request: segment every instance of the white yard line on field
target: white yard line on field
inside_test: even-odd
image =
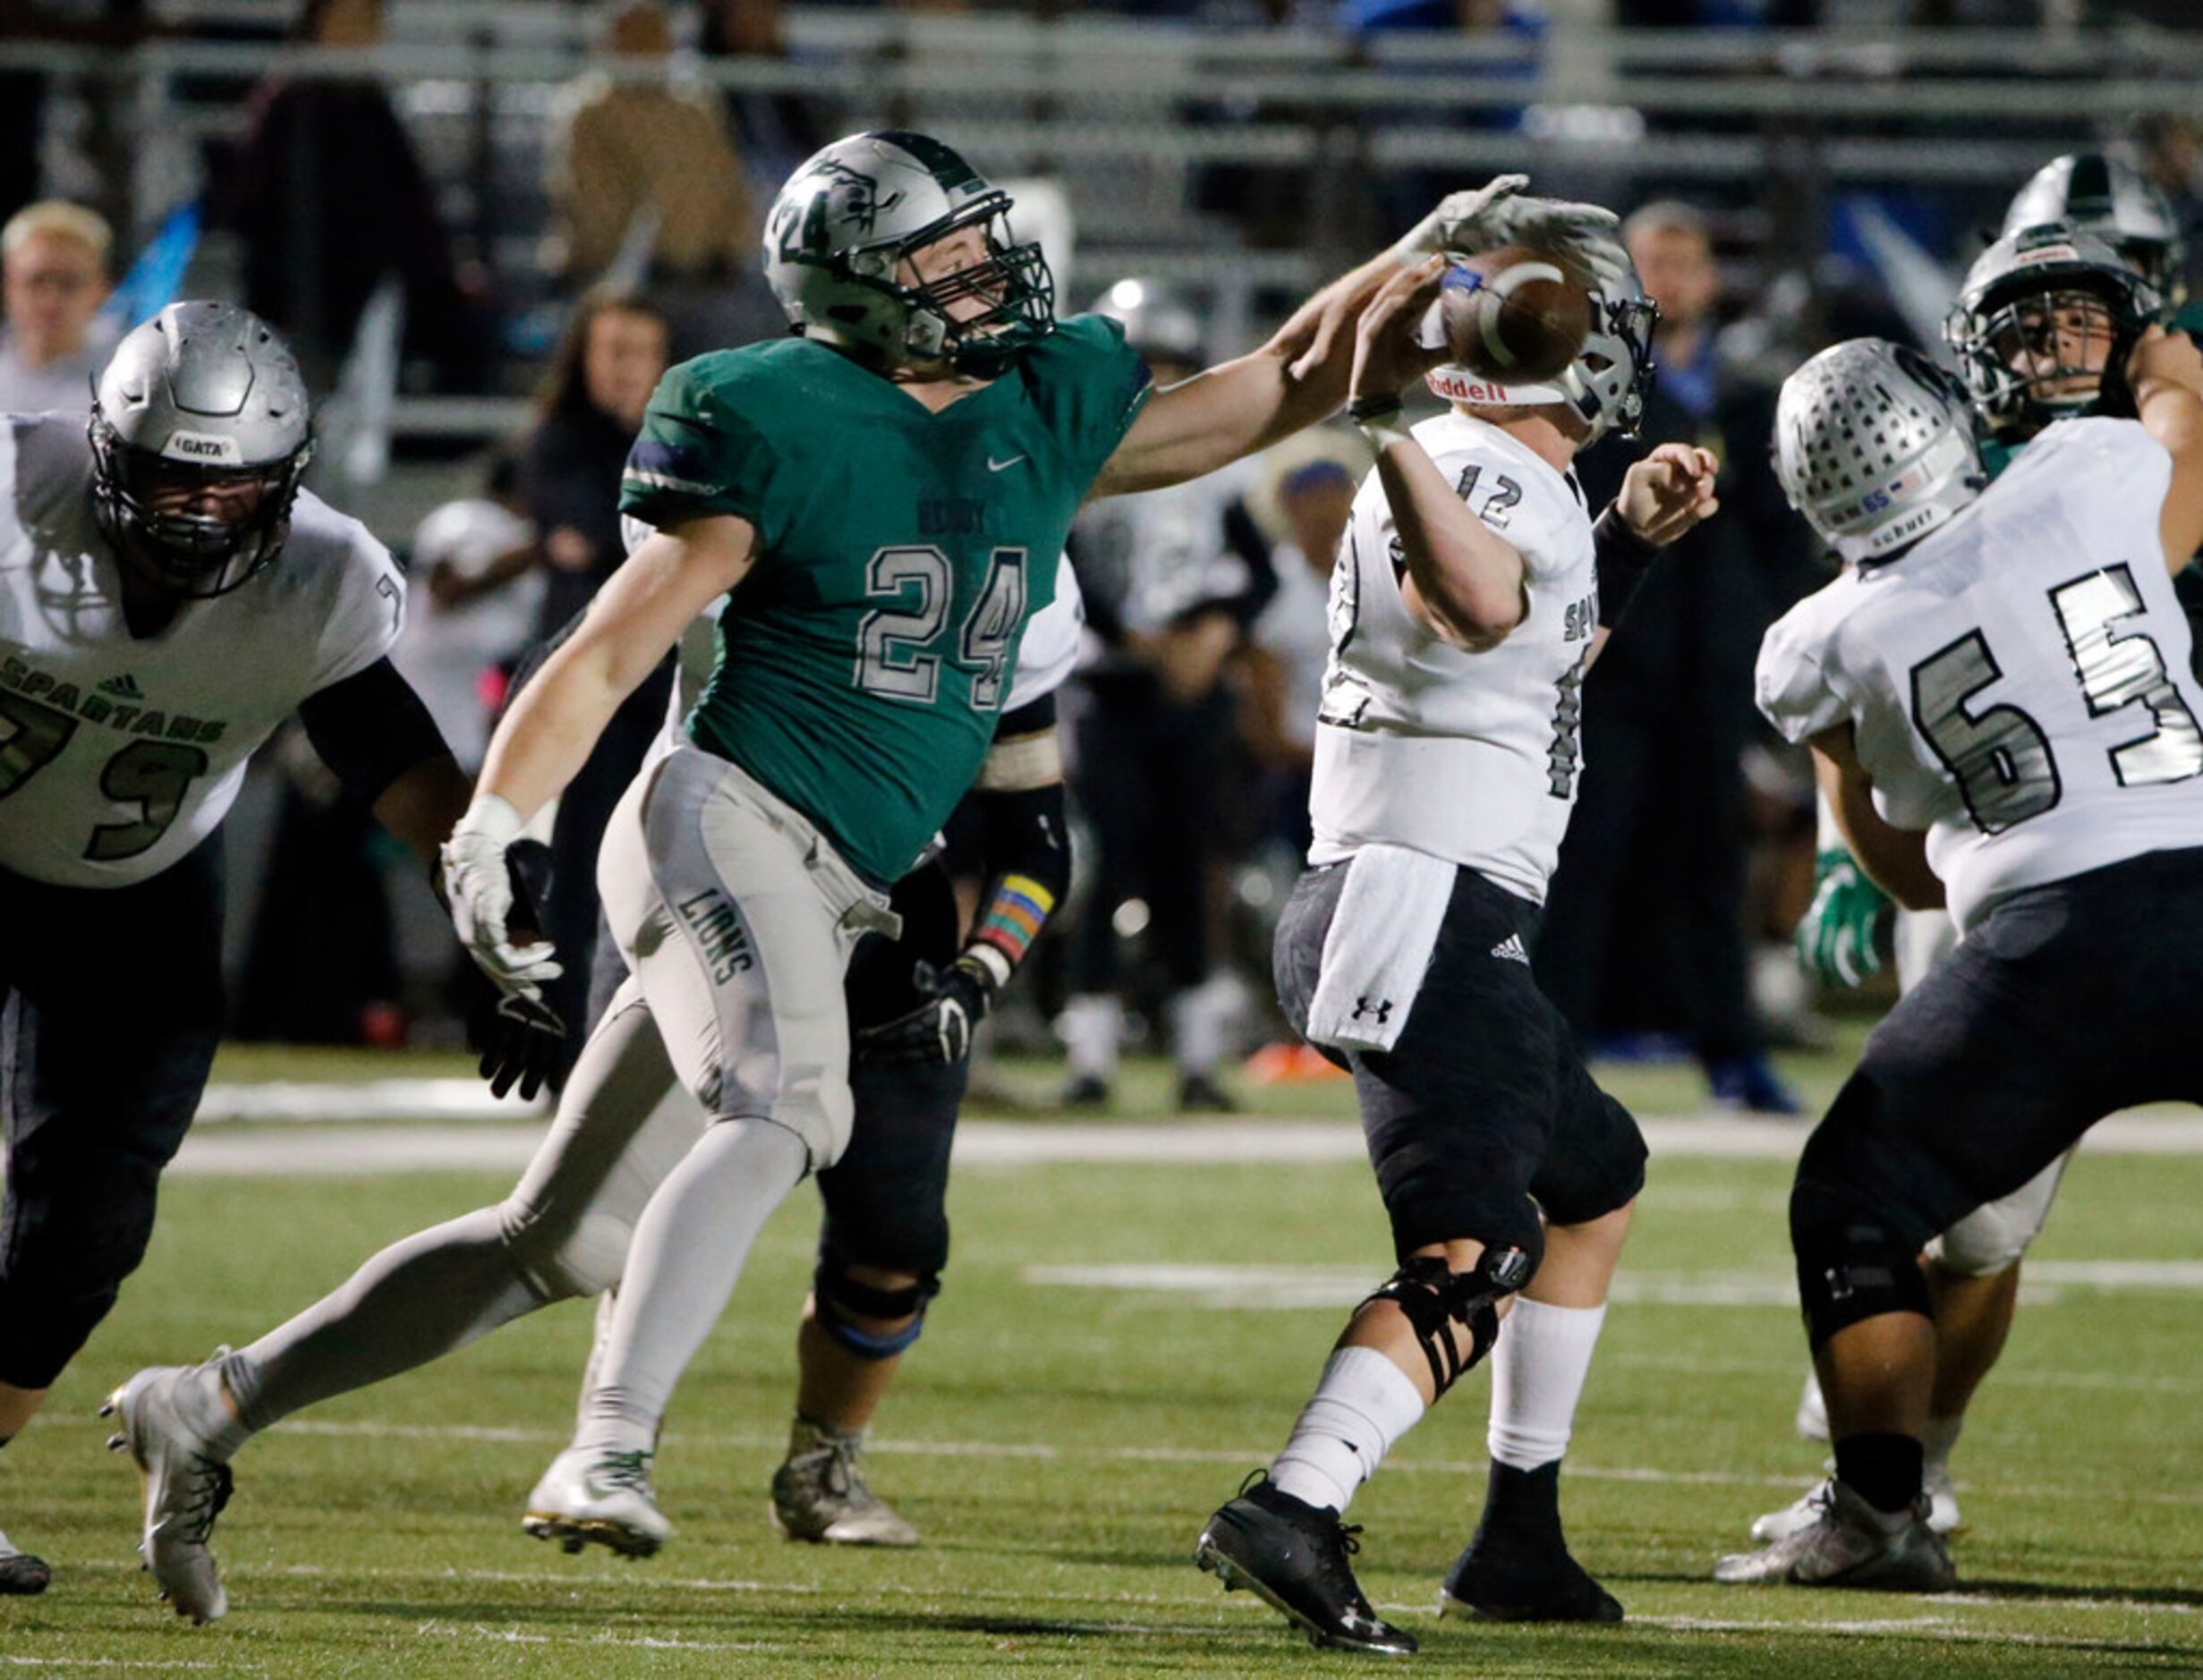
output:
[[[875,1456],[1053,1462],[1210,1464],[1241,1468],[1250,1462],[1251,1448],[1088,1447],[1047,1443],[902,1439],[868,1438],[866,1450]],[[396,1423],[372,1420],[327,1421],[292,1419],[274,1426],[276,1432],[339,1438],[473,1441],[517,1445],[563,1446],[570,1438],[568,1430]],[[1595,1481],[1753,1489],[1799,1489],[1807,1479],[1796,1474],[1570,1464],[1565,1472],[1571,1478]],[[688,1430],[676,1427],[667,1432],[673,1447],[779,1452],[787,1445],[785,1433]],[[2105,1496],[2101,1485],[2073,1486],[2012,1484],[1968,1478],[1960,1482],[1961,1490],[2003,1497],[2099,1501]],[[1419,1458],[1405,1455],[1387,1459],[1388,1473],[1483,1477],[1489,1462]],[[2203,1506],[2203,1489],[2128,1489],[2118,1496],[2130,1504]]]
[[[210,1087],[199,1120],[170,1172],[225,1176],[355,1175],[415,1171],[491,1170],[518,1172],[541,1139],[543,1125],[518,1105],[482,1098],[460,1124],[375,1124],[397,1118],[451,1121],[456,1116],[445,1096],[427,1103],[382,1090],[472,1084],[459,1081],[394,1081],[325,1086],[288,1084]],[[1358,1125],[1345,1120],[1269,1119],[1168,1123],[965,1121],[958,1130],[955,1157],[959,1168],[988,1168],[1065,1164],[1193,1165],[1298,1165],[1363,1162],[1366,1152]],[[1644,1130],[1655,1158],[1793,1158],[1807,1132],[1796,1123],[1709,1117],[1646,1120]],[[2203,1116],[2132,1115],[2106,1119],[2091,1132],[2083,1148],[2105,1153],[2203,1155]],[[242,1119],[298,1121],[296,1125],[233,1132],[217,1122]]]

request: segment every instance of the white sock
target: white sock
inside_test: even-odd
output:
[[[1533,1470],[1563,1457],[1606,1310],[1604,1305],[1586,1309],[1557,1306],[1518,1296],[1503,1323],[1489,1362],[1493,1383],[1487,1447],[1493,1460],[1518,1470]]]
[[[1056,1032],[1066,1047],[1067,1069],[1073,1076],[1113,1080],[1118,1069],[1119,1047],[1124,1031],[1124,1011],[1120,998],[1110,993],[1087,993],[1070,997],[1056,1023]]]
[[[1284,1492],[1308,1504],[1344,1512],[1359,1483],[1373,1476],[1390,1447],[1415,1424],[1427,1408],[1414,1382],[1381,1352],[1361,1346],[1336,1350],[1326,1363],[1314,1395],[1304,1408],[1286,1445],[1272,1465],[1272,1481]]]
[[[636,1226],[608,1335],[595,1359],[591,1386],[583,1399],[574,1447],[600,1453],[654,1450],[659,1423],[682,1371],[723,1314],[758,1230],[804,1174],[809,1156],[796,1133],[766,1118],[738,1118],[715,1122],[651,1197]]]

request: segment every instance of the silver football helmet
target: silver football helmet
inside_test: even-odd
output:
[[[292,506],[312,452],[309,396],[297,363],[285,342],[255,315],[225,302],[188,301],[170,305],[123,337],[98,381],[89,422],[93,505],[99,530],[119,554],[182,596],[211,597],[233,590],[275,560],[287,537]]]
[[[983,179],[952,148],[923,134],[889,131],[855,134],[830,144],[798,167],[781,188],[766,218],[763,238],[764,273],[795,329],[895,364],[940,361],[981,377],[993,377],[1021,349],[1050,333],[1054,324],[1052,279],[1037,242],[1015,243],[1008,230],[1009,196]],[[905,260],[923,246],[968,225],[985,233],[986,259],[947,276],[919,283],[906,270]]]
[[[1778,399],[1774,445],[1776,472],[1790,502],[1844,560],[1859,564],[1887,557],[1948,522],[1979,495],[1986,479],[1965,393],[1949,375],[1914,350],[1877,339],[1859,338],[1841,343],[1809,360],[1784,382]]]
[[[1441,365],[1425,375],[1429,389],[1442,399],[1480,405],[1566,405],[1590,430],[1585,447],[1611,430],[1625,437],[1637,437],[1655,372],[1652,342],[1660,312],[1645,293],[1626,250],[1617,242],[1590,234],[1570,242],[1558,255],[1575,263],[1586,282],[1592,306],[1592,327],[1576,360],[1556,380],[1535,383],[1494,382],[1457,364]],[[1435,304],[1433,326],[1425,328],[1425,343],[1434,343]]]
[[[2179,221],[2167,198],[2139,169],[2120,159],[2095,152],[2060,156],[2038,170],[2012,199],[2003,219],[2000,237],[2046,223],[2067,223],[2099,237],[2136,269],[2174,307],[2184,301],[2185,242]]]
[[[1127,277],[1116,282],[1095,301],[1090,312],[1115,321],[1122,327],[1129,348],[1144,358],[1157,359],[1197,369],[1206,361],[1204,329],[1198,314],[1187,296],[1162,282],[1143,277]]]
[[[2052,223],[2021,228],[1997,240],[1971,267],[1945,322],[1944,335],[1981,420],[2001,438],[2024,440],[2054,420],[2098,410],[2106,373],[2122,378],[2124,359],[2161,309],[2161,299],[2148,281],[2105,242],[2070,224]]]

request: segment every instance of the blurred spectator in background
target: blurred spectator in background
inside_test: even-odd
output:
[[[1215,1077],[1245,992],[1233,974],[1212,972],[1212,871],[1219,863],[1220,768],[1233,711],[1222,669],[1275,586],[1266,547],[1238,495],[1253,480],[1251,465],[1156,492],[1115,498],[1087,510],[1072,531],[1071,555],[1085,604],[1090,643],[1075,681],[1078,701],[1071,727],[1069,785],[1094,838],[1092,886],[1073,932],[1068,959],[1072,993],[1059,1022],[1071,1075],[1063,1100],[1085,1107],[1107,1103],[1125,1031],[1126,944],[1137,937],[1161,974],[1179,1109],[1225,1110],[1233,1105]],[[1207,363],[1202,323],[1187,300],[1153,280],[1126,279],[1104,293],[1094,311],[1119,321],[1160,387],[1189,377]]]
[[[723,91],[722,101],[739,155],[757,194],[769,196],[801,163],[837,136],[812,100],[796,91],[756,91],[731,89]],[[782,0],[703,0],[697,50],[706,59],[787,60],[790,55]]]
[[[1246,645],[1233,663],[1240,691],[1239,733],[1260,772],[1259,838],[1290,849],[1291,863],[1287,887],[1302,869],[1310,836],[1308,803],[1315,724],[1330,646],[1329,586],[1365,459],[1349,440],[1319,432],[1309,434],[1313,445],[1292,439],[1294,458],[1280,462],[1268,496],[1280,536],[1270,552],[1277,590],[1254,623]]]
[[[722,108],[707,87],[673,78],[673,30],[665,8],[651,0],[637,0],[615,11],[605,40],[612,64],[571,83],[562,97],[549,165],[549,185],[557,225],[554,266],[571,282],[647,283],[670,322],[682,356],[746,342],[784,329],[785,318],[758,275],[755,214],[749,179],[733,144]]]
[[[490,715],[502,697],[502,673],[534,639],[544,587],[533,531],[522,510],[519,461],[508,452],[499,452],[489,465],[484,494],[443,504],[417,527],[409,557],[413,581],[405,625],[390,658],[428,708],[462,770],[478,772],[487,746]]]
[[[0,412],[89,411],[93,380],[113,346],[115,334],[96,330],[98,310],[109,293],[110,230],[103,217],[87,208],[57,200],[45,200],[19,210],[0,232]]]
[[[566,329],[538,398],[538,423],[524,448],[519,499],[533,526],[546,580],[536,626],[539,641],[553,639],[581,612],[625,557],[618,509],[622,470],[651,394],[668,364],[668,327],[661,310],[635,293],[603,288],[584,295]],[[564,1073],[585,1039],[591,955],[597,943],[596,853],[612,810],[666,719],[674,667],[672,656],[625,700],[559,802],[552,837],[552,878],[543,921],[566,972],[544,991],[567,1028]]]
[[[1743,900],[1748,842],[1742,758],[1752,730],[1752,667],[1772,610],[1747,527],[1724,517],[1692,530],[1651,573],[1630,609],[1629,632],[1611,641],[1584,690],[1585,773],[1578,806],[1562,850],[1534,959],[1542,986],[1589,1045],[1612,1050],[1635,1032],[1674,1031],[1705,1069],[1716,1101],[1757,1112],[1794,1114],[1799,1105],[1769,1066],[1750,1001]],[[1767,433],[1741,437],[1726,430],[1725,381],[1714,348],[1720,279],[1704,219],[1687,204],[1648,204],[1624,223],[1624,239],[1646,289],[1663,312],[1654,347],[1660,373],[1636,445],[1590,452],[1580,467],[1588,505],[1603,505],[1634,455],[1668,440],[1708,446],[1723,459],[1722,499],[1748,462],[1765,460]]]
[[[447,388],[480,388],[491,347],[469,294],[487,288],[463,275],[415,150],[382,85],[372,80],[293,80],[279,77],[262,84],[247,135],[217,178],[212,203],[213,220],[235,231],[244,243],[245,304],[288,335],[314,386],[326,389],[353,340],[362,311],[385,276],[395,274],[404,284],[405,352],[430,362],[437,381]],[[381,0],[308,0],[293,39],[317,47],[365,52],[383,38]]]

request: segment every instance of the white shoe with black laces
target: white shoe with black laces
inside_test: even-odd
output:
[[[188,1423],[178,1404],[177,1387],[200,1374],[200,1368],[157,1367],[141,1370],[110,1395],[99,1415],[116,1419],[119,1428],[107,1443],[111,1450],[128,1450],[140,1473],[144,1489],[144,1515],[140,1550],[144,1568],[152,1574],[161,1596],[181,1615],[201,1625],[219,1619],[226,1611],[226,1597],[208,1541],[214,1523],[232,1496],[232,1476],[226,1462],[213,1455],[204,1437]]]
[[[1765,1545],[1811,1525],[1816,1519],[1828,1483],[1825,1479],[1790,1505],[1764,1514],[1754,1521],[1750,1530],[1750,1538]],[[1956,1497],[1955,1489],[1947,1464],[1930,1463],[1924,1472],[1924,1491],[1929,1502],[1928,1527],[1938,1535],[1955,1539],[1966,1531]]]
[[[1725,1556],[1714,1565],[1714,1579],[1725,1583],[1839,1586],[1920,1592],[1945,1591],[1956,1584],[1956,1574],[1943,1537],[1928,1527],[1928,1500],[1923,1493],[1910,1511],[1881,1513],[1838,1479],[1831,1477],[1807,1497],[1813,1507],[1812,1520],[1754,1552]]]
[[[657,1552],[674,1529],[656,1506],[649,1476],[652,1455],[646,1452],[613,1452],[570,1447],[557,1456],[530,1494],[522,1527],[533,1538],[558,1540],[568,1553],[577,1553],[588,1543],[602,1544],[625,1557],[647,1557]]]

